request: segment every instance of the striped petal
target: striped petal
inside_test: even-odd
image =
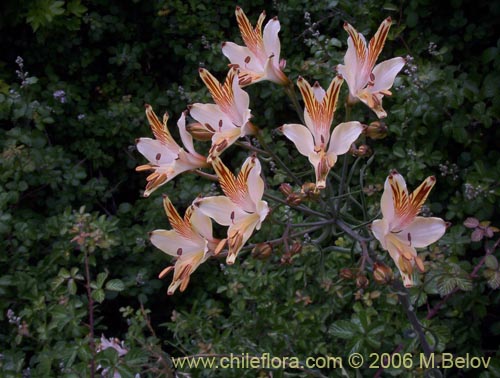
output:
[[[245,44],[254,54],[260,61],[263,66],[267,57],[263,54],[264,50],[264,42],[262,36],[262,25],[265,18],[265,12],[262,12],[259,18],[255,30],[252,26],[246,15],[240,7],[236,7],[235,13],[237,21],[241,34],[243,40]]]
[[[367,70],[371,72],[383,48],[392,23],[391,17],[388,17],[382,22],[377,31],[370,41],[368,47]]]
[[[153,133],[156,139],[166,146],[170,150],[174,150],[179,147],[178,145],[172,137],[168,129],[167,125],[168,117],[169,119],[168,113],[164,113],[163,122],[160,121],[149,104],[145,104],[145,113]]]
[[[164,195],[163,202],[163,206],[168,219],[172,227],[175,231],[177,233],[183,237],[187,239],[194,239],[198,237],[193,231],[190,224],[180,217],[179,213],[177,211],[168,197]]]
[[[405,196],[398,185],[398,181],[393,178],[389,180],[393,194],[395,213],[395,224],[391,225],[392,232],[395,232],[405,228],[411,224],[420,211],[436,181],[435,176],[430,176],[416,189],[409,196]]]

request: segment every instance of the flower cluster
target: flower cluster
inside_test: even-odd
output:
[[[205,68],[199,68],[199,75],[212,97],[214,103],[196,103],[189,105],[176,122],[182,146],[175,141],[167,126],[169,115],[165,114],[161,123],[150,105],[146,105],[146,115],[155,138],[141,138],[137,140],[137,149],[149,162],[137,167],[136,171],[152,171],[146,179],[145,197],[183,172],[196,171],[201,175],[211,175],[201,169],[212,168],[224,195],[196,197],[182,218],[168,197],[164,196],[163,205],[172,229],[151,231],[150,238],[153,245],[175,258],[175,263],[160,272],[160,278],[173,271],[173,279],[167,294],[185,290],[194,271],[209,258],[225,251],[227,264],[234,264],[239,253],[255,231],[259,229],[270,212],[270,206],[263,199],[265,188],[261,163],[255,153],[246,158],[237,176],[222,162],[224,152],[242,137],[248,146],[260,154],[262,146],[256,141],[251,144],[249,136],[255,136],[259,141],[260,131],[251,121],[250,99],[243,87],[266,80],[282,86],[300,108],[291,80],[283,73],[287,62],[280,58],[279,21],[275,16],[262,28],[266,16],[263,11],[254,28],[241,8],[237,6],[235,14],[245,47],[229,42],[222,43],[222,52],[230,61],[226,79],[222,84]],[[375,65],[387,38],[392,21],[387,17],[369,42],[348,23],[343,26],[348,33],[347,48],[343,64],[338,65],[328,88],[324,90],[317,81],[312,85],[302,77],[298,78],[297,85],[303,99],[304,109],[300,114],[304,124],[285,124],[277,129],[294,144],[300,154],[307,157],[315,172],[315,183],[307,184],[307,193],[300,198],[317,199],[329,183],[328,176],[339,156],[350,152],[360,156],[368,156],[368,146],[355,147],[355,143],[362,133],[375,140],[384,138],[388,130],[382,122],[376,121],[367,126],[358,121],[348,121],[332,126],[343,81],[349,86],[348,107],[359,101],[368,106],[380,120],[388,115],[382,106],[382,98],[389,95],[396,76],[405,64],[405,59],[398,56]],[[381,203],[383,219],[373,222],[372,232],[395,261],[406,286],[413,286],[412,274],[415,266],[423,272],[424,265],[414,248],[424,247],[440,238],[446,229],[445,222],[438,218],[425,218],[417,216],[435,182],[434,177],[430,177],[409,195],[403,177],[393,170],[386,181]],[[195,150],[194,140],[212,142],[206,157]],[[225,237],[217,238],[213,236],[212,221],[227,228]],[[380,281],[392,280],[392,275],[381,271],[382,263],[376,262],[374,266]],[[266,249],[266,258],[272,251],[272,242],[266,242]],[[298,206],[300,202],[289,201],[292,206]],[[290,187],[288,197],[293,194]]]

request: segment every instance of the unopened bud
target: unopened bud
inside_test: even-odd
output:
[[[352,270],[348,268],[342,268],[339,273],[341,278],[345,279],[349,279],[349,280],[354,278],[354,274]]]
[[[386,265],[381,263],[375,262],[373,266],[373,278],[376,283],[383,285],[383,284],[387,284],[391,282],[393,278],[393,274],[392,269],[387,266]]]
[[[272,253],[273,249],[271,244],[267,243],[258,243],[252,250],[251,254],[253,258],[261,260],[264,260],[268,258]]]
[[[200,123],[192,123],[186,126],[186,130],[192,135],[194,139],[201,141],[207,141],[211,140],[215,130],[214,129],[210,130],[211,127],[207,125],[203,125]]]
[[[356,286],[361,289],[363,289],[367,287],[369,283],[369,281],[367,277],[363,274],[358,274],[358,276],[356,278]]]
[[[383,122],[379,121],[375,121],[371,123],[364,129],[364,134],[368,137],[375,140],[384,138],[387,136],[388,130],[387,126]]]
[[[288,205],[293,206],[298,206],[302,202],[302,198],[299,194],[293,193],[292,193],[287,197],[286,201]]]
[[[294,242],[290,248],[290,253],[292,256],[298,254],[302,251],[302,244],[299,242]]]
[[[283,195],[288,197],[293,191],[292,186],[288,183],[282,183],[279,188],[280,191]]]
[[[353,152],[354,155],[360,157],[368,157],[372,155],[372,150],[368,145],[364,144],[362,145],[361,145],[355,150]]]
[[[317,188],[315,183],[308,182],[308,183],[303,184],[301,188],[301,193],[305,196],[312,199],[317,198],[319,194],[319,190]]]

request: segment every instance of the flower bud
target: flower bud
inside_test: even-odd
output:
[[[355,150],[353,152],[354,155],[360,157],[367,157],[371,156],[373,152],[371,148],[367,145],[366,144],[362,144]]]
[[[288,183],[282,183],[279,188],[280,191],[283,195],[288,197],[293,191],[292,186]]]
[[[269,243],[258,243],[252,250],[251,254],[253,258],[261,260],[265,260],[272,254],[273,250],[272,245]]]
[[[294,242],[290,248],[290,253],[292,256],[298,254],[302,251],[302,244],[299,242]]]
[[[352,270],[349,268],[342,268],[340,271],[340,277],[344,279],[348,279],[349,280],[354,278],[354,274]]]
[[[373,278],[375,282],[382,285],[387,284],[391,282],[393,278],[393,274],[392,269],[387,266],[386,265],[381,263],[375,262],[373,266]]]
[[[313,199],[317,198],[319,195],[319,191],[317,188],[315,183],[314,183],[309,182],[302,185],[301,192],[304,196],[308,198]]]
[[[387,136],[388,130],[387,126],[382,122],[380,121],[375,121],[371,123],[364,129],[364,134],[368,137],[375,140],[384,138]]]
[[[367,287],[369,283],[369,281],[367,277],[363,274],[358,274],[358,276],[356,278],[356,286],[361,289],[363,289]]]
[[[293,193],[292,193],[287,197],[286,201],[288,205],[293,206],[298,206],[302,202],[302,198],[299,194]]]
[[[208,124],[206,125],[202,125],[201,123],[195,122],[197,123],[192,123],[186,126],[186,130],[192,135],[194,139],[201,141],[210,141],[215,131],[214,129],[210,130],[211,128]]]

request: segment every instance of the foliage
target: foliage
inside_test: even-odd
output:
[[[212,258],[193,274],[187,291],[166,297],[167,284],[156,276],[171,261],[149,243],[148,232],[158,228],[168,229],[159,192],[141,199],[145,177],[133,169],[145,161],[133,147],[136,137],[150,135],[143,109],[146,102],[176,118],[190,103],[211,101],[197,73],[201,65],[222,80],[228,63],[219,50],[224,40],[241,42],[234,17],[234,4],[223,1],[158,1],[5,1],[0,22],[0,200],[0,347],[0,375],[6,377],[89,377],[93,366],[102,376],[170,376],[173,358],[200,354],[221,355],[226,353],[281,356],[341,356],[345,360],[349,353],[391,353],[396,349],[417,356],[423,348],[393,286],[376,283],[371,267],[360,271],[361,247],[340,229],[330,226],[325,241],[320,230],[295,234],[290,244],[299,243],[303,249],[293,255],[287,245],[277,243],[268,259],[253,258],[248,247],[232,267]],[[409,290],[411,305],[420,320],[428,343],[438,352],[494,357],[489,368],[441,370],[444,375],[472,374],[482,377],[500,377],[498,335],[500,331],[498,242],[500,182],[500,99],[496,92],[500,85],[499,40],[495,32],[500,6],[494,2],[474,3],[456,0],[440,4],[426,0],[395,2],[337,0],[312,2],[297,0],[285,2],[240,2],[253,24],[262,10],[280,19],[282,56],[287,59],[286,73],[294,82],[300,76],[327,86],[345,53],[347,34],[341,27],[346,20],[368,37],[388,15],[395,21],[382,57],[403,56],[407,59],[406,71],[397,78],[391,98],[386,98],[388,136],[382,140],[363,139],[375,158],[348,156],[350,199],[341,210],[366,223],[379,217],[381,188],[389,169],[398,169],[414,188],[427,176],[436,175],[437,184],[422,212],[451,221],[447,234],[436,244],[422,253],[429,265],[418,286]],[[314,178],[308,162],[284,137],[272,131],[282,124],[301,122],[283,91],[271,82],[248,86],[254,123],[263,130],[263,142],[303,180]],[[199,193],[220,194],[216,186],[196,175],[182,175],[160,189],[183,211]],[[254,244],[282,236],[287,223],[308,223],[308,217],[291,206],[276,203],[269,222],[249,241]],[[270,195],[284,200],[278,185],[288,180],[296,194],[301,189],[272,158],[261,160]],[[273,370],[273,376],[356,376],[355,369]],[[191,376],[269,376],[270,370],[226,370],[192,369]],[[235,170],[247,156],[240,147],[231,147],[223,158]],[[368,124],[377,119],[366,107],[356,106],[351,116]],[[414,376],[422,372],[414,368],[387,368],[383,374]],[[393,267],[387,253],[373,241],[368,244],[381,262]],[[322,204],[309,197],[303,202],[313,210],[322,211]],[[342,166],[340,160],[331,173],[337,186]],[[376,373],[366,365],[358,372],[365,377]]]

